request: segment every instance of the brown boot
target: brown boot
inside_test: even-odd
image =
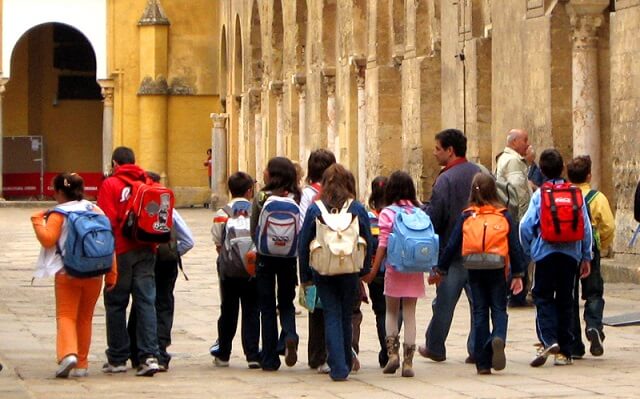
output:
[[[388,356],[389,360],[383,370],[383,374],[394,374],[400,365],[399,354],[399,338],[396,334],[396,336],[390,336],[386,337],[386,344]]]
[[[412,366],[413,357],[416,349],[416,345],[411,345],[403,344],[403,352],[402,375],[404,377],[414,377],[414,372]]]

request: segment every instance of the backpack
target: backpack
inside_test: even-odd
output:
[[[247,254],[251,251],[255,251],[255,247],[252,240],[250,226],[251,203],[247,201],[237,201],[231,206],[228,205],[222,208],[224,212],[229,215],[222,233],[222,243],[221,250],[218,257],[218,271],[222,277],[237,278],[249,278],[253,274],[249,272]]]
[[[156,260],[162,262],[177,262],[180,256],[179,255],[177,245],[177,233],[174,225],[171,230],[170,235],[170,240],[166,243],[159,244],[157,248]]]
[[[368,213],[369,220],[371,228],[372,242],[371,240],[372,248],[372,256],[375,257],[379,243],[379,236],[380,232],[379,221],[379,212],[375,210],[369,210]],[[386,262],[382,261],[380,265],[379,273],[384,274]],[[372,259],[372,263],[375,261]]]
[[[509,248],[508,237],[510,229],[509,223],[503,212],[505,208],[499,208],[489,205],[485,205],[480,207],[474,206],[468,208],[463,212],[471,212],[471,215],[466,218],[462,227],[462,254],[465,268],[470,269],[500,269],[508,265]]]
[[[600,236],[598,231],[593,225],[593,219],[591,213],[590,206],[595,197],[601,192],[591,189],[584,198],[587,205],[587,211],[591,222],[593,242],[593,248],[599,250],[601,249],[601,245]]]
[[[271,195],[265,202],[260,213],[256,235],[257,250],[259,254],[263,255],[289,258],[297,256],[297,250],[300,219],[300,210],[298,205],[293,198]]]
[[[396,212],[392,232],[389,237],[387,251],[387,262],[393,266],[398,272],[421,272],[430,271],[432,267],[437,265],[438,261],[439,245],[439,237],[435,232],[434,227],[428,215],[423,211],[417,207],[413,207],[413,212],[409,214],[405,208],[397,206],[389,206],[389,208]]]
[[[132,191],[125,209],[125,215],[122,226],[123,235],[128,238],[141,243],[168,243],[171,239],[171,231],[173,223],[174,194],[171,190],[159,184],[153,183],[148,177],[145,182],[128,178],[124,176],[118,176],[127,184],[131,186]]]
[[[366,251],[366,242],[360,235],[358,216],[348,213],[348,209],[352,202],[351,200],[346,201],[341,210],[333,209],[330,213],[321,200],[314,201],[321,212],[321,217],[316,219],[316,236],[310,245],[310,266],[321,275],[334,275],[358,273],[362,269]]]
[[[57,206],[53,211],[65,215],[67,223],[67,236],[64,247],[64,252],[57,243],[57,252],[61,255],[65,271],[71,276],[79,278],[87,278],[99,276],[108,273],[112,266],[115,247],[115,241],[110,222],[106,216],[92,211],[66,211]]]
[[[540,229],[542,239],[552,243],[563,243],[581,241],[584,237],[584,220],[582,208],[583,204],[583,197],[580,189],[570,183],[564,183],[554,184],[551,182],[546,182],[540,188],[541,194]]]

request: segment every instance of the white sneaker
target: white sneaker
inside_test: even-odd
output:
[[[330,370],[330,368],[327,363],[323,363],[322,365],[318,366],[316,370],[317,370],[318,374],[329,374]]]
[[[115,373],[123,373],[127,371],[127,367],[126,364],[124,364],[114,365],[108,362],[107,362],[103,364],[102,371],[104,373],[110,373],[108,374]]]
[[[67,378],[70,372],[77,364],[77,357],[74,355],[66,355],[61,361],[55,375],[57,379],[58,378]]]
[[[70,376],[73,377],[80,378],[84,377],[88,377],[89,373],[88,374],[88,369],[84,368],[75,368],[71,371]]]
[[[155,373],[159,371],[159,368],[157,359],[153,357],[148,357],[143,363],[139,365],[135,376],[145,376],[152,377]]]
[[[229,367],[229,361],[224,361],[217,357],[214,357],[213,362],[216,367]]]

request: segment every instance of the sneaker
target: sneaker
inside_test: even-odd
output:
[[[427,347],[425,346],[420,345],[418,348],[418,353],[423,357],[428,358],[432,360],[437,362],[441,362],[446,360],[446,356],[436,355],[429,351]]]
[[[164,364],[160,363],[158,365],[158,372],[168,372],[169,367],[168,364]]]
[[[122,364],[114,365],[108,362],[103,364],[102,371],[104,373],[123,373],[127,371],[127,367],[126,364]]]
[[[87,368],[76,368],[71,371],[70,376],[73,377],[79,378],[88,377],[89,373]]]
[[[59,366],[55,374],[55,378],[67,378],[72,369],[77,365],[77,357],[74,355],[67,355],[60,361]]]
[[[217,367],[229,367],[229,361],[222,360],[222,359],[218,357],[214,357],[213,362],[213,364]]]
[[[538,344],[538,348],[536,357],[531,361],[530,366],[533,367],[538,367],[544,365],[546,361],[548,356],[551,354],[555,355],[555,354],[559,353],[560,349],[559,344],[555,343],[545,348],[542,344]]]
[[[209,352],[211,356],[216,357],[220,355],[220,346],[218,341],[216,339],[216,342],[209,348]]]
[[[285,343],[285,363],[288,367],[292,367],[296,364],[297,360],[297,346],[296,342],[292,339],[288,339]]]
[[[150,358],[145,359],[143,363],[137,368],[136,376],[143,376],[152,377],[155,373],[159,371],[159,368],[157,359],[153,357],[148,357]]]
[[[261,365],[259,361],[253,360],[255,361],[249,361],[247,362],[249,370],[250,369],[257,369],[261,368]]]
[[[490,375],[491,373],[491,369],[478,369],[477,372],[478,375]]]
[[[590,343],[590,353],[594,356],[598,357],[603,355],[604,349],[602,343],[604,337],[602,333],[595,328],[589,328],[586,332],[586,336]]]
[[[476,362],[475,357],[472,355],[468,355],[465,359],[464,363],[467,364],[475,364]]]
[[[501,338],[494,338],[491,343],[492,349],[492,368],[496,370],[502,370],[506,367],[505,346],[505,341]]]
[[[322,365],[318,366],[316,370],[317,370],[318,374],[329,374],[330,372],[330,368],[327,363],[323,363]]]
[[[358,372],[361,367],[360,361],[359,360],[358,355],[352,347],[352,372]]]
[[[571,357],[568,357],[561,353],[558,353],[554,355],[554,365],[558,366],[571,365],[573,364],[573,361]]]

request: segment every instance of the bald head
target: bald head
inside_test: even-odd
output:
[[[526,154],[527,149],[529,145],[528,138],[528,134],[526,130],[522,129],[513,129],[509,131],[507,138],[507,146],[515,151],[524,157]]]

